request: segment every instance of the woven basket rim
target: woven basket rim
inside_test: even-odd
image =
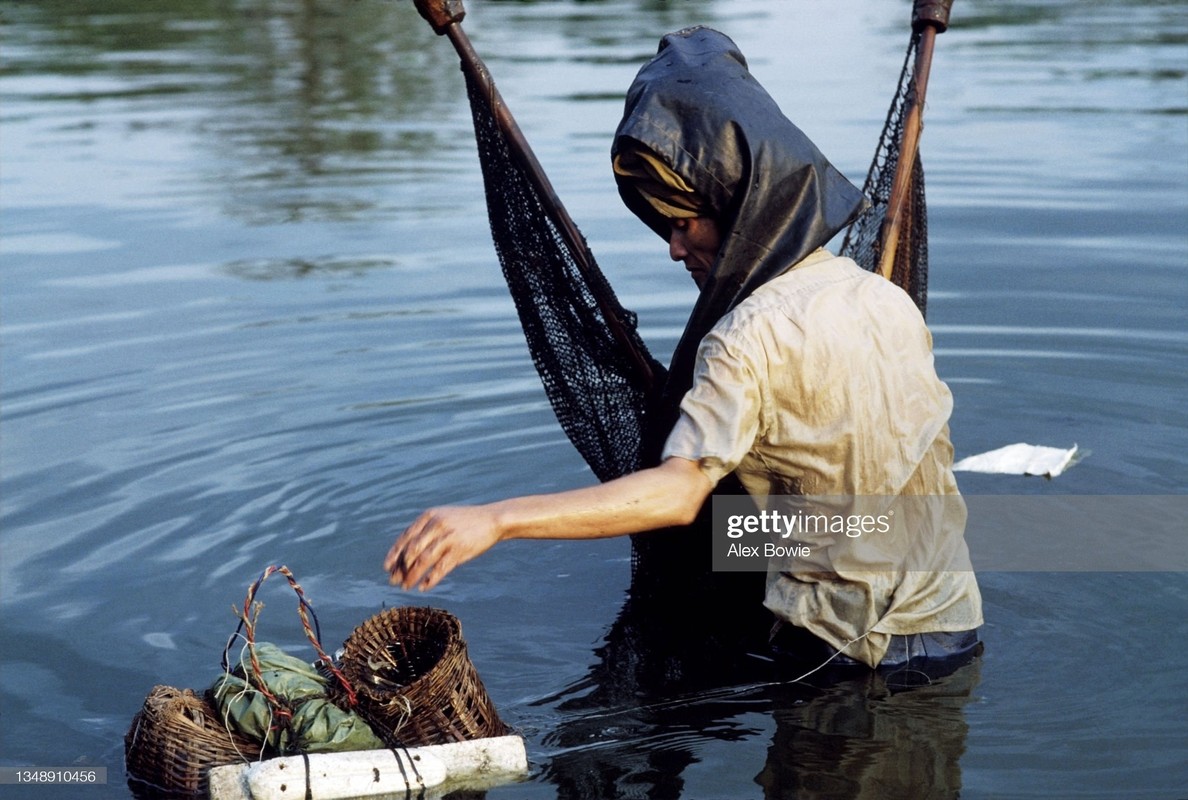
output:
[[[355,671],[353,644],[362,655],[375,652],[376,648],[385,646],[377,636],[398,631],[395,626],[385,628],[383,624],[392,619],[401,619],[415,614],[427,617],[447,626],[447,638],[434,664],[402,687],[409,694],[430,679],[437,671],[450,667],[453,662],[461,658],[469,658],[462,634],[460,621],[448,611],[430,607],[405,607],[389,607],[374,615],[356,628],[344,643],[343,665],[349,674]],[[358,677],[352,673],[351,678]]]
[[[344,645],[341,668],[356,687],[360,701],[359,709],[372,723],[388,730],[393,737],[404,736],[415,740],[406,744],[429,744],[499,735],[509,730],[501,720],[469,656],[458,618],[447,610],[425,606],[401,606],[382,609],[355,629]],[[369,656],[399,638],[403,629],[423,640],[443,636],[446,640],[428,667],[397,689],[371,685],[368,678],[377,671],[367,663]],[[398,698],[407,701],[410,716],[390,727],[394,719],[402,715],[392,701]]]
[[[259,745],[219,724],[219,714],[204,692],[159,684],[151,689],[140,709],[134,716],[124,739],[125,770],[129,781],[168,796],[205,796],[209,768],[241,762],[258,752]],[[193,714],[200,715],[201,722],[194,720]]]

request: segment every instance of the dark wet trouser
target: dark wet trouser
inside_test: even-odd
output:
[[[962,632],[934,632],[906,635],[892,635],[889,648],[876,670],[887,673],[916,672],[928,679],[935,679],[949,674],[981,654],[983,647],[976,629]],[[790,679],[818,667],[830,675],[842,677],[857,670],[870,670],[864,663],[843,654],[805,629],[788,624],[781,624],[771,638],[770,644],[772,655],[782,676]]]

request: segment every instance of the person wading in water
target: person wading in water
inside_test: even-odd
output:
[[[954,476],[948,426],[953,396],[935,372],[929,331],[914,303],[900,288],[824,248],[864,207],[863,196],[786,117],[747,69],[744,57],[726,35],[700,26],[664,36],[658,55],[642,67],[631,87],[612,148],[613,169],[623,200],[632,212],[668,242],[670,257],[688,270],[701,291],[672,362],[661,407],[664,435],[653,466],[598,485],[551,494],[520,497],[478,506],[443,506],[424,511],[397,539],[382,562],[393,584],[429,591],[456,567],[508,538],[571,539],[619,536],[690,524],[722,479],[733,473],[762,510],[787,497],[833,497],[832,513],[853,513],[866,498],[923,500],[897,516],[879,541],[814,542],[808,567],[771,560],[763,602],[774,622],[770,644],[776,656],[802,661],[823,658],[870,668],[969,655],[979,647],[976,629],[982,624],[981,600],[964,540],[965,511]]]

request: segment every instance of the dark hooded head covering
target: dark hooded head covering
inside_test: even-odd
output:
[[[691,383],[697,345],[719,319],[761,285],[784,272],[832,238],[853,219],[866,203],[860,191],[833,167],[803,133],[789,121],[748,70],[744,57],[729,37],[706,27],[694,27],[663,36],[656,56],[641,68],[628,92],[624,116],[616,132],[611,154],[615,163],[660,162],[649,170],[651,183],[628,170],[615,169],[620,192],[628,208],[667,241],[670,234],[669,216],[660,212],[653,192],[657,172],[693,192],[698,213],[717,219],[724,241],[675,351],[660,406],[661,439],[675,421],[676,408]]]

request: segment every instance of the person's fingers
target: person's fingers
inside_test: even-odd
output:
[[[433,588],[457,566],[464,560],[460,553],[457,542],[442,541],[437,543],[425,561],[427,569],[421,578],[420,591],[427,591]]]
[[[402,539],[394,564],[393,578],[398,580],[403,589],[408,590],[416,587],[424,591],[437,584],[456,564],[456,560],[443,561],[445,554],[453,549],[451,545],[453,533],[434,511],[425,513]]]
[[[439,583],[452,568],[443,561],[437,561],[426,571],[422,577],[418,587],[422,592],[429,591]]]
[[[435,550],[437,546],[435,539],[432,535],[423,534],[404,552],[402,588],[406,590],[412,589],[423,576],[435,563]]]
[[[434,587],[456,567],[490,548],[496,538],[496,530],[484,514],[469,507],[442,507],[427,510],[411,524],[390,548],[383,562],[391,584],[400,586],[406,590],[416,588],[424,592]]]
[[[435,536],[426,546],[419,556],[411,573],[419,576],[420,591],[428,591],[435,586],[466,558],[463,554],[467,544],[456,531],[450,531],[450,535]],[[418,584],[418,579],[409,581],[410,586]]]
[[[404,534],[400,534],[402,535],[392,544],[383,561],[383,566],[384,570],[390,573],[394,573],[400,561],[400,555],[402,551],[402,543]]]
[[[386,555],[383,566],[390,573],[390,580],[393,584],[403,581],[407,576],[409,567],[415,560],[416,555],[420,552],[419,542],[430,519],[427,511],[419,517],[399,536]]]
[[[411,570],[407,555],[402,548],[397,553],[393,562],[389,568],[389,580],[392,585],[401,585],[406,589]]]

